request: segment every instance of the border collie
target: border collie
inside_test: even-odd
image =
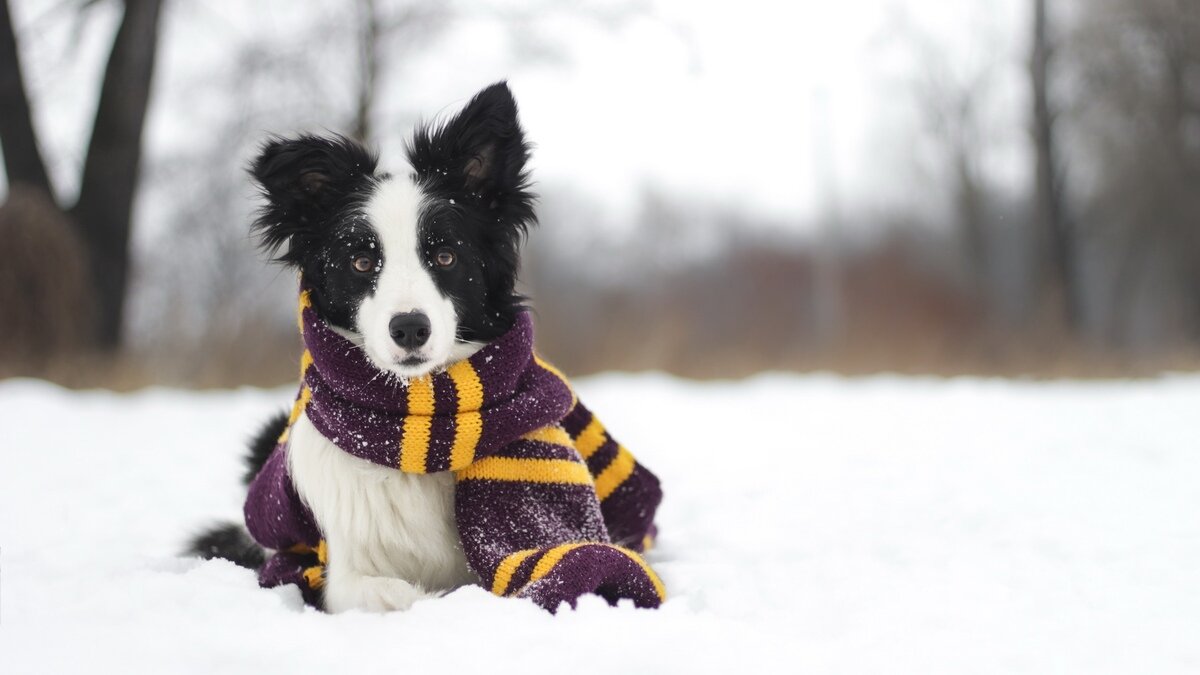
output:
[[[509,88],[502,81],[481,91],[453,119],[417,130],[406,150],[412,171],[393,175],[377,171],[377,156],[344,137],[305,136],[269,140],[250,170],[267,201],[254,225],[264,248],[301,273],[319,317],[361,349],[379,370],[403,379],[423,376],[469,356],[513,327],[524,300],[515,290],[520,242],[535,218],[526,165],[529,153]],[[289,432],[289,467],[294,484],[332,544],[323,599],[327,611],[405,609],[416,601],[477,581],[464,559],[454,521],[454,478],[449,474],[408,474],[359,460],[340,450],[301,415]],[[263,563],[264,553],[239,526],[227,526],[197,537],[190,550],[204,558],[222,557],[254,569]],[[287,424],[286,415],[271,419],[251,445],[247,483],[260,470]],[[363,576],[338,560],[373,560],[375,575]]]

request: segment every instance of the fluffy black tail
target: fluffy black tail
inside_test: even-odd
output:
[[[245,457],[246,472],[243,476],[243,483],[248,486],[261,469],[275,448],[279,438],[287,427],[288,417],[287,412],[281,412],[270,418],[252,439],[249,445],[249,454]]]
[[[208,559],[222,558],[249,569],[258,569],[264,564],[266,556],[264,549],[257,544],[242,525],[230,522],[216,525],[192,538],[184,554]],[[269,458],[286,426],[288,417],[287,413],[281,413],[270,418],[250,441],[248,454],[245,459],[246,472],[243,476],[243,484],[249,485]]]
[[[266,556],[264,549],[256,543],[242,525],[233,523],[224,523],[216,526],[194,537],[190,542],[186,550],[186,554],[208,559],[220,558],[228,560],[242,567],[256,570],[264,564]]]

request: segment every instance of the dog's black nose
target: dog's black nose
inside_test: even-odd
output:
[[[429,340],[431,329],[431,324],[427,315],[420,312],[411,312],[394,315],[389,323],[390,334],[396,344],[406,349],[415,349],[425,344]]]

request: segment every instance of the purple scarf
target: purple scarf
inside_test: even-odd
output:
[[[638,554],[652,541],[654,513],[661,498],[658,480],[608,435],[601,423],[578,401],[564,376],[533,353],[533,321],[523,312],[510,331],[469,358],[435,374],[405,382],[376,368],[360,349],[319,320],[306,291],[301,294],[300,325],[305,347],[301,362],[301,386],[288,426],[305,413],[317,430],[343,450],[362,459],[410,473],[456,472],[455,515],[467,564],[494,594],[528,597],[552,612],[563,600],[573,606],[580,595],[594,592],[612,601],[629,597],[639,606],[656,607],[664,597],[663,585]],[[308,601],[319,606],[325,559],[324,541],[309,509],[301,502],[286,472],[287,431],[251,486],[244,510],[248,529],[260,544],[277,552],[259,572],[262,586],[298,583]]]

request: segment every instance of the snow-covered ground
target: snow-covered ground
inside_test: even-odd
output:
[[[742,383],[690,383],[659,376],[611,376],[581,381],[582,395],[624,442],[664,479],[660,546],[648,556],[668,586],[669,600],[659,612],[609,607],[597,599],[554,618],[526,602],[496,598],[472,587],[393,615],[324,615],[302,607],[296,591],[258,589],[252,573],[225,563],[188,560],[175,555],[187,532],[213,518],[238,516],[239,445],[263,415],[285,405],[289,391],[72,393],[35,381],[0,382],[0,673],[372,673],[549,672],[1142,673],[1200,672],[1200,459],[1195,422],[1200,403],[1200,376],[1174,377],[1146,383],[1015,383],[994,381],[766,376]]]

